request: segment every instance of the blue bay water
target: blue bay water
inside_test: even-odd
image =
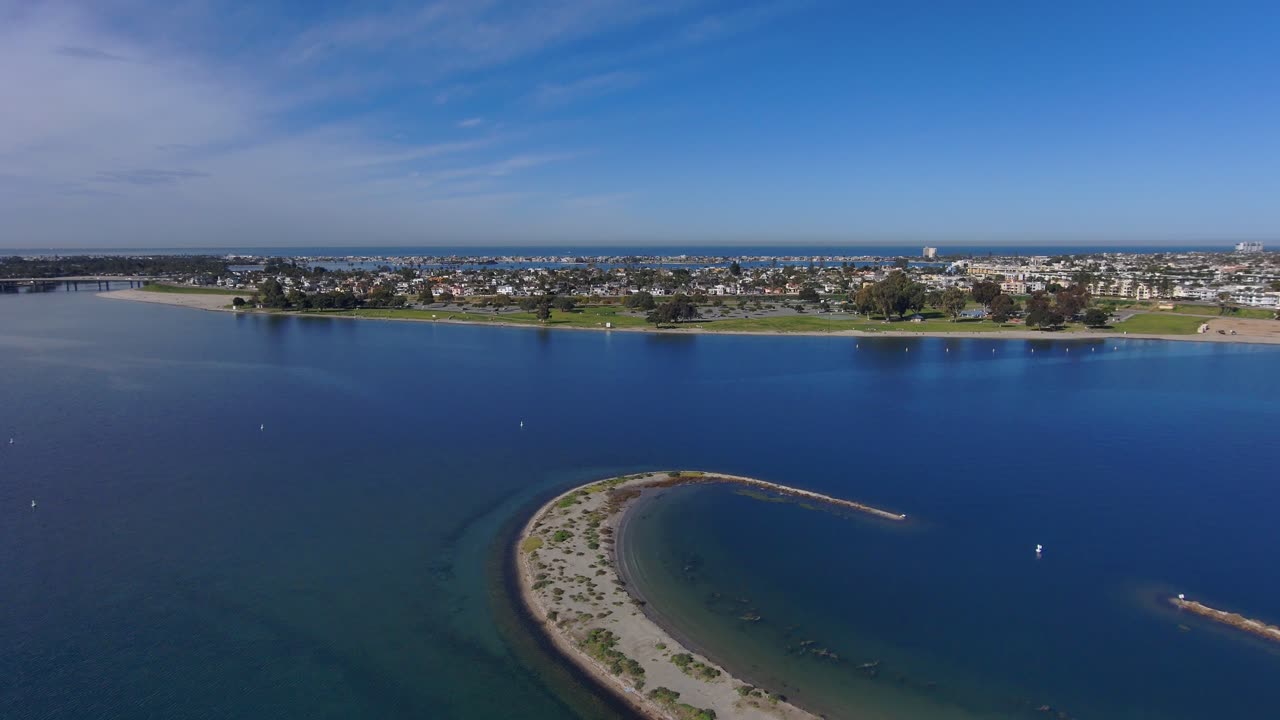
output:
[[[1275,705],[1276,650],[1170,613],[1156,599],[1174,589],[1262,618],[1280,621],[1280,582],[1268,565],[1280,547],[1274,524],[1280,353],[1271,348],[1122,341],[1116,343],[659,336],[234,315],[100,299],[87,292],[0,296],[0,437],[0,521],[0,718],[404,717],[610,717],[617,713],[530,643],[501,586],[502,543],[512,524],[548,493],[597,477],[648,468],[699,467],[762,477],[902,510],[914,518],[907,531],[706,488],[653,510],[634,530],[653,550],[653,604],[702,632],[709,650],[743,654],[761,673],[804,690],[845,665],[809,671],[766,635],[755,641],[703,601],[713,586],[748,594],[770,628],[799,624],[847,658],[880,658],[903,682],[868,681],[853,690],[869,705],[1000,716],[1017,697],[1046,701],[1084,718],[1173,717],[1254,717]],[[662,569],[692,551],[701,558],[698,583]],[[1041,563],[1030,556],[1037,541],[1048,549]]]

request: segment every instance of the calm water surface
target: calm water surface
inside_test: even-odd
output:
[[[0,718],[270,718],[511,717],[609,717],[617,714],[528,641],[503,590],[501,541],[529,507],[552,492],[600,476],[648,468],[701,467],[757,476],[901,509],[916,520],[906,529],[710,488],[680,491],[652,504],[631,532],[649,560],[644,585],[655,606],[724,660],[815,704],[891,709],[921,717],[1009,716],[1036,701],[1088,718],[1264,717],[1280,702],[1277,650],[1169,613],[1155,599],[1173,588],[1270,620],[1280,620],[1280,580],[1269,568],[1280,547],[1272,516],[1280,495],[1273,480],[1280,415],[1276,349],[1185,344],[952,341],[647,336],[228,315],[56,293],[0,296]],[[787,651],[808,638],[840,655],[839,663]],[[728,603],[742,600],[763,618],[746,624]],[[874,679],[854,667],[877,659],[883,669]]]

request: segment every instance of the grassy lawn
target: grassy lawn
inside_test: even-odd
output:
[[[1111,328],[1117,332],[1122,332],[1158,334],[1195,334],[1200,324],[1205,321],[1201,318],[1176,315],[1164,315],[1148,313],[1134,315],[1130,319],[1116,323]]]
[[[566,313],[554,310],[549,320],[544,323],[537,320],[533,312],[522,312],[497,314],[480,310],[467,311],[432,309],[363,308],[343,311],[324,311],[323,314],[341,315],[383,319],[450,320],[482,323],[499,322],[519,324],[570,327],[602,327],[605,322],[612,322],[615,327],[637,327],[649,324],[642,318],[619,315],[617,307],[584,307],[579,311]]]
[[[942,318],[940,313],[926,312],[928,319],[919,323],[896,321],[887,324],[877,320],[868,320],[864,317],[838,314],[809,314],[773,317],[720,319],[705,318],[678,324],[677,328],[701,327],[704,331],[737,332],[832,332],[844,330],[922,332],[993,332],[1024,329],[1016,325],[998,325],[988,321],[962,320],[954,323]],[[344,311],[327,311],[322,314],[327,314],[389,319],[450,320],[483,323],[500,322],[538,326],[600,328],[608,321],[618,328],[654,327],[643,318],[622,314],[623,309],[615,306],[588,306],[571,313],[553,311],[550,319],[544,323],[538,321],[532,312],[521,312],[497,314],[478,310],[474,311],[364,308]]]
[[[923,322],[896,321],[888,323],[853,315],[813,313],[773,317],[718,319],[704,318],[679,324],[676,328],[699,328],[708,332],[771,332],[780,333],[858,331],[878,333],[883,331],[945,333],[954,332],[996,333],[1029,329],[1021,325],[999,325],[990,321],[967,319],[951,322],[931,311]],[[448,320],[482,323],[507,323],[535,326],[600,328],[608,321],[618,328],[654,327],[643,318],[622,314],[623,309],[615,306],[589,306],[570,313],[553,311],[550,319],[544,323],[538,321],[532,312],[521,312],[496,314],[477,309],[472,311],[400,308],[367,308],[336,311],[311,311],[304,314],[348,316],[383,319]],[[1138,314],[1109,328],[1114,333],[1168,334],[1172,335],[1193,334],[1206,318],[1152,312]],[[1090,330],[1074,322],[1061,331],[1045,334],[1049,337]],[[223,294],[238,294],[223,290]]]
[[[1155,309],[1155,303],[1125,298],[1107,297],[1093,297],[1092,302],[1093,306],[1110,311],[1128,309]]]
[[[643,327],[650,324],[642,317],[636,317],[620,314],[620,308],[612,306],[585,306],[574,312],[566,313],[553,310],[551,317],[544,325],[553,326],[592,327],[601,327],[608,321],[615,327]],[[537,325],[538,321],[532,312],[520,312],[502,316],[502,318]]]
[[[318,315],[346,316],[381,319],[444,320],[453,320],[473,322],[490,322],[507,319],[497,317],[490,313],[470,312],[454,310],[429,309],[425,310],[409,308],[359,308],[348,310],[340,310],[304,311],[305,314]]]
[[[218,295],[239,296],[247,299],[253,295],[254,291],[245,289],[240,290],[214,287],[172,285],[152,283],[148,283],[140,289],[150,292],[176,294]]]
[[[1227,315],[1220,315],[1218,307],[1211,305],[1185,304],[1176,304],[1173,312],[1215,317],[1229,317],[1259,319],[1273,319],[1276,311],[1260,308],[1252,308],[1236,307],[1234,312]]]

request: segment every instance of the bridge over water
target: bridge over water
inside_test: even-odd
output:
[[[33,292],[49,292],[62,285],[66,291],[79,291],[82,285],[87,289],[102,291],[111,289],[113,285],[127,284],[130,288],[141,287],[147,283],[163,279],[158,277],[144,276],[71,276],[51,278],[0,278],[0,291],[5,293],[18,292],[24,289]]]

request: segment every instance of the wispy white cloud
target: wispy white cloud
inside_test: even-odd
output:
[[[20,21],[0,27],[0,160],[0,236],[68,245],[121,244],[121,239],[174,243],[180,238],[248,233],[256,239],[293,222],[296,232],[349,231],[379,212],[397,214],[374,233],[395,235],[420,222],[434,187],[482,177],[490,185],[566,155],[512,152],[490,157],[519,134],[487,132],[464,139],[390,140],[386,118],[321,120],[301,125],[288,117],[311,102],[267,77],[251,77],[200,56],[161,52],[107,29],[85,12],[52,8],[24,13]],[[471,158],[470,164],[440,166],[451,158]],[[462,126],[480,132],[481,120],[473,117]],[[393,204],[370,202],[378,198],[396,198]]]
[[[117,61],[126,61],[129,59],[122,56],[113,54],[96,48],[91,48],[72,46],[64,46],[54,50],[58,54],[88,60]]]
[[[690,44],[700,44],[754,30],[782,17],[796,13],[812,3],[808,0],[769,1],[708,14],[682,28],[675,39],[679,42]]]
[[[610,193],[577,195],[564,198],[564,205],[571,210],[594,210],[616,208],[623,206],[634,197],[636,193],[626,192]]]
[[[436,91],[433,96],[433,102],[437,105],[445,105],[465,98],[473,93],[474,89],[467,85],[457,84]]]
[[[534,101],[542,107],[565,104],[588,97],[602,95],[635,86],[643,80],[643,75],[633,72],[616,71],[583,77],[561,84],[544,84],[538,87],[534,94]]]
[[[169,170],[143,168],[121,171],[100,171],[93,180],[106,183],[121,183],[135,185],[171,185],[185,180],[208,177],[208,173],[191,170]]]
[[[490,1],[442,0],[436,2],[403,4],[388,10],[362,11],[312,27],[295,39],[288,56],[297,63],[321,63],[332,57],[346,57],[353,53],[396,54],[415,58],[425,63],[421,69],[428,75],[491,67],[529,56],[588,37],[644,21],[677,13],[693,4],[692,0],[653,0],[644,3],[631,0],[532,0],[503,4]]]
[[[0,242],[73,246],[161,244],[166,245],[368,240],[425,242],[423,227],[456,238],[508,228],[536,231],[525,221],[534,216],[550,228],[552,210],[586,211],[624,206],[627,194],[596,193],[599,183],[580,179],[590,192],[543,188],[532,181],[550,165],[572,163],[590,152],[574,136],[537,126],[549,121],[538,111],[621,91],[655,79],[651,72],[619,64],[596,68],[560,66],[540,84],[529,79],[527,60],[659,19],[669,26],[683,26],[704,0],[575,0],[391,2],[390,9],[352,11],[320,21],[281,17],[265,6],[223,6],[212,0],[155,7],[133,0],[78,5],[0,1]],[[376,98],[393,94],[412,109],[386,109]],[[481,105],[501,92],[502,122]],[[496,207],[516,214],[501,218]]]

